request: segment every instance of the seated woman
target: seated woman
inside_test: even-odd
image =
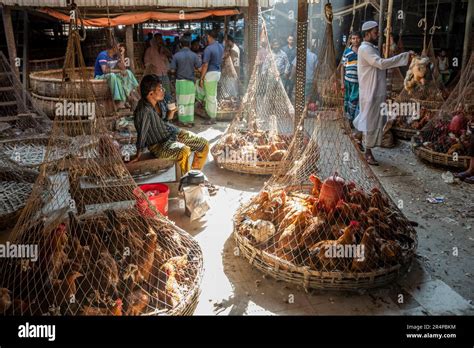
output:
[[[467,183],[472,184],[474,184],[474,120],[470,122],[468,126],[471,132],[470,139],[470,144],[469,144],[467,156],[471,157],[470,158],[470,164],[467,170],[456,174],[454,176],[462,180]]]
[[[140,86],[141,98],[134,112],[134,122],[137,133],[137,153],[135,157],[131,162],[136,162],[146,147],[156,157],[176,161],[180,167],[182,175],[186,173],[191,169],[202,170],[205,164],[209,150],[209,144],[207,140],[189,131],[182,130],[175,126],[164,120],[163,115],[166,111],[162,102],[165,96],[165,90],[158,76],[156,75],[147,75],[143,77]],[[171,120],[176,112],[176,108],[167,112],[167,119]],[[191,168],[189,164],[189,158],[194,151],[194,156]]]
[[[126,68],[124,64],[125,60],[125,48],[122,46],[117,46],[109,43],[107,49],[99,53],[96,59],[94,73],[96,79],[106,79],[108,83],[112,96],[112,97],[118,108],[124,108],[127,101],[130,103],[130,107],[133,109],[138,99],[135,90],[138,85],[138,83],[132,71]],[[120,72],[116,71],[112,69],[120,69]]]

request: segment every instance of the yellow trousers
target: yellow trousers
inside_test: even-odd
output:
[[[206,139],[195,134],[189,131],[181,130],[180,131],[177,136],[177,140],[175,141],[169,140],[162,144],[158,144],[148,147],[149,151],[156,157],[176,161],[180,167],[182,175],[188,172],[191,168],[194,169],[202,170],[206,162],[209,150],[209,143]],[[192,152],[194,152],[194,156],[192,164],[190,169],[189,160]]]

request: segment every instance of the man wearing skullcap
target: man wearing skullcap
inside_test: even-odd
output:
[[[372,153],[372,148],[381,146],[383,135],[383,130],[385,121],[381,112],[381,106],[386,100],[386,69],[407,65],[409,61],[409,57],[415,53],[411,51],[403,53],[387,59],[380,58],[380,53],[377,46],[379,34],[378,24],[374,21],[367,21],[362,26],[362,35],[364,40],[358,51],[358,63],[357,72],[359,83],[359,99],[360,111],[353,123],[356,129],[364,133],[365,158],[370,165],[379,165]]]

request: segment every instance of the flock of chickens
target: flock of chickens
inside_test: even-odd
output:
[[[135,315],[145,314],[157,310],[170,310],[178,306],[183,300],[193,276],[189,266],[193,259],[192,251],[180,234],[165,226],[158,225],[156,220],[144,218],[138,214],[118,213],[113,210],[108,210],[91,219],[80,221],[70,211],[68,222],[59,224],[56,228],[48,229],[42,220],[23,234],[21,244],[37,244],[39,251],[38,262],[27,262],[10,259],[2,263],[0,269],[0,314],[15,315],[23,314],[38,315]]]
[[[257,161],[272,162],[280,161],[287,155],[289,144],[291,140],[289,136],[278,134],[270,134],[270,131],[255,130],[237,133],[228,133],[223,138],[213,149],[213,155],[216,156],[224,155],[226,151],[232,151],[236,158],[243,159],[256,159]]]
[[[285,189],[265,190],[261,191],[258,196],[238,213],[236,217],[237,232],[248,239],[256,247],[299,266],[308,266],[313,270],[332,272],[367,272],[392,265],[403,264],[409,259],[408,255],[415,249],[416,239],[414,230],[400,212],[392,207],[381,191],[374,187],[368,195],[351,182],[347,182],[336,174],[322,181],[317,176],[311,175],[310,179],[313,185],[308,194],[298,190]],[[327,253],[331,247],[362,245],[363,254],[356,257],[335,257]]]
[[[414,138],[416,145],[425,147],[437,152],[452,155],[456,153],[459,155],[467,155],[470,144],[470,137],[474,136],[471,132],[467,132],[467,126],[469,121],[472,120],[472,115],[461,110],[458,110],[451,113],[445,113],[439,118],[433,120]]]

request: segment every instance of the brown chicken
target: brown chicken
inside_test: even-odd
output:
[[[301,236],[301,240],[300,244],[304,244],[305,248],[309,248],[316,243],[322,240],[326,240],[326,239],[330,238],[331,225],[323,218],[317,217],[313,217],[309,222],[305,230]]]
[[[148,281],[153,264],[155,250],[157,246],[157,237],[156,233],[152,231],[147,234],[145,242],[143,243],[143,247],[137,251],[132,259],[132,263],[138,265],[138,276],[141,281]]]
[[[116,262],[107,249],[102,244],[98,247],[94,247],[94,254],[99,251],[98,255],[93,255],[95,262],[91,264],[86,275],[86,283],[91,290],[97,290],[103,293],[107,293],[115,296],[118,294],[117,289],[117,285],[119,281],[119,274],[117,264]]]
[[[67,275],[65,279],[60,280],[55,278],[52,282],[53,294],[53,303],[58,306],[67,306],[72,303],[76,303],[75,297],[77,292],[76,279],[83,276],[81,273],[76,272],[72,272]]]
[[[377,208],[383,211],[384,207],[387,207],[389,204],[388,200],[382,195],[381,191],[377,188],[373,188],[371,192],[371,197],[370,206],[373,207]]]
[[[127,298],[128,307],[124,315],[135,316],[142,314],[148,305],[150,301],[150,297],[142,289],[138,289],[131,292]]]
[[[376,235],[374,227],[369,227],[364,233],[360,244],[363,248],[363,257],[359,258],[353,260],[351,268],[353,271],[357,271],[364,272],[372,270],[376,267],[378,260],[378,255],[376,249]]]
[[[53,257],[58,257],[62,256],[61,251],[63,251],[65,247],[68,240],[68,237],[65,224],[61,224],[49,234],[39,249],[39,262],[42,268],[47,268],[45,269],[50,270],[50,262]],[[53,260],[53,263],[56,263],[56,260]]]
[[[158,299],[161,304],[165,304],[167,308],[173,308],[180,303],[183,297],[182,291],[179,285],[179,281],[184,281],[184,270],[187,263],[187,256],[184,255],[179,257],[173,257],[160,267],[160,271],[158,277]]]
[[[117,299],[114,303],[111,308],[98,307],[94,306],[85,306],[82,308],[81,315],[88,316],[121,316],[122,314],[122,301],[121,299]]]
[[[12,303],[11,297],[10,296],[10,292],[8,289],[4,288],[0,288],[0,315],[5,315],[5,314],[10,307]]]
[[[309,224],[312,218],[312,214],[307,210],[303,210],[294,216],[294,220],[284,229],[280,236],[278,240],[278,247],[282,249],[288,250],[292,250],[297,248],[303,245],[304,241],[301,237],[305,230],[307,225]],[[283,222],[279,225],[284,226]]]
[[[327,254],[330,249],[343,245],[356,244],[355,236],[360,226],[357,221],[351,221],[349,225],[343,231],[343,235],[336,240],[324,240],[315,244],[309,248],[311,266],[319,270],[318,265],[319,264],[324,267],[325,270],[329,271],[337,269],[345,269],[348,259],[346,258],[335,257]]]
[[[388,263],[392,263],[397,261],[401,255],[402,251],[400,244],[396,241],[392,240],[386,240],[381,238],[377,238],[376,241],[379,247],[380,253],[380,259],[385,262]]]
[[[309,178],[310,180],[313,184],[313,186],[311,190],[311,194],[316,197],[319,197],[320,191],[322,186],[322,182],[320,178],[313,174],[311,174]]]
[[[350,203],[352,203],[360,205],[364,211],[368,210],[370,206],[370,198],[361,190],[354,190],[349,193],[349,199]]]

